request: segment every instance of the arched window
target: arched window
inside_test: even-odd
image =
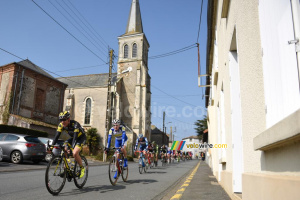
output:
[[[89,98],[86,99],[85,113],[85,117],[84,124],[90,124],[91,112],[91,99]]]
[[[127,43],[124,47],[124,58],[128,58],[128,46]]]
[[[137,45],[135,42],[133,45],[132,52],[132,56],[133,58],[137,57]]]

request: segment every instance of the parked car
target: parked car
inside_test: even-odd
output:
[[[0,148],[0,161],[2,161],[3,157],[3,151],[1,147]]]
[[[41,137],[38,138],[45,144],[46,148],[46,155],[44,159],[48,162],[52,159],[52,156],[51,151],[47,151],[48,144],[48,140],[50,145],[51,145],[53,141],[53,139]],[[58,139],[57,144],[59,144],[59,145],[56,145],[52,151],[53,154],[55,155],[59,155],[61,151],[59,147],[59,146],[60,145],[64,144],[65,141],[63,140],[59,140]]]
[[[38,163],[43,160],[46,154],[46,150],[45,146],[38,138],[33,136],[25,135],[10,133],[1,133],[0,136],[0,147],[2,148],[3,154],[3,160],[9,160],[14,163],[17,164],[22,163],[24,159],[25,160],[30,160],[34,162],[34,163]]]

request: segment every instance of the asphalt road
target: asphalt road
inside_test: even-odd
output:
[[[2,171],[0,171],[0,200],[39,199],[73,199],[87,200],[90,199],[110,199],[114,200],[121,199],[132,199],[136,200],[143,199],[161,199],[166,195],[179,183],[181,179],[186,177],[190,171],[195,167],[199,160],[192,160],[192,161],[176,163],[163,167],[159,166],[158,168],[151,169],[150,168],[146,174],[139,174],[138,169],[138,163],[129,162],[129,173],[127,182],[123,182],[120,176],[116,186],[112,186],[109,181],[108,174],[108,165],[92,166],[89,167],[89,175],[87,183],[83,189],[77,189],[73,182],[67,182],[61,192],[58,196],[52,196],[47,190],[45,184],[45,168],[41,163],[37,170],[22,170],[22,168],[17,171],[15,170],[3,170],[5,166],[1,166]],[[7,169],[12,166],[7,165]]]

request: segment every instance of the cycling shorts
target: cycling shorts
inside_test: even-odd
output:
[[[77,139],[75,142],[75,147],[79,147],[81,151],[83,147],[83,146],[86,142],[86,135],[83,135],[78,138]],[[65,140],[65,145],[69,145],[67,146],[72,147],[73,139],[74,138],[69,138],[66,142]]]

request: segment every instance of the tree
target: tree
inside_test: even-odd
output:
[[[102,137],[97,133],[97,129],[95,128],[91,128],[87,130],[87,143],[89,150],[90,153],[95,153],[100,147],[101,142],[102,144]]]
[[[208,129],[207,121],[207,117],[206,114],[202,120],[198,120],[193,124],[197,127],[193,129],[195,129],[200,140],[202,140],[203,136],[203,131],[207,129]]]

